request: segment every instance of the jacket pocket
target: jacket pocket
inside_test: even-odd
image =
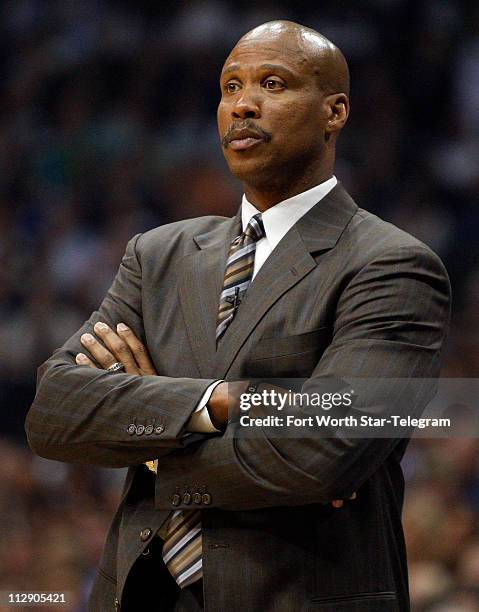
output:
[[[248,361],[277,358],[278,357],[292,355],[309,351],[324,349],[328,342],[330,328],[325,326],[304,333],[287,336],[278,337],[262,338],[255,344],[248,357]]]
[[[346,612],[352,612],[356,610],[366,612],[399,612],[395,591],[383,591],[381,592],[375,592],[357,593],[349,595],[339,595],[315,597],[311,598],[310,602],[312,609],[320,609],[325,611]]]
[[[245,364],[245,375],[254,378],[308,378],[312,373],[325,349],[330,344],[330,327],[323,327],[306,333],[276,338],[266,338],[259,340],[249,354]]]

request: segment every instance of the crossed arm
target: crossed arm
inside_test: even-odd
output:
[[[129,245],[118,274],[100,310],[40,369],[37,395],[26,422],[29,444],[38,454],[54,459],[115,467],[140,464],[159,457],[161,469],[156,482],[155,506],[159,509],[171,509],[171,496],[180,484],[207,483],[215,506],[233,510],[285,505],[300,505],[348,498],[385,460],[398,442],[394,439],[269,439],[266,431],[262,437],[239,439],[228,436],[193,436],[184,436],[185,426],[204,392],[215,380],[156,376],[149,371],[146,362],[136,364],[143,375],[124,373],[112,375],[102,369],[77,366],[76,355],[84,350],[80,338],[86,333],[92,333],[97,322],[105,322],[112,331],[118,322],[126,321],[136,338],[142,338],[143,328],[141,306],[141,269],[133,240]],[[420,245],[407,245],[379,255],[356,274],[344,289],[337,305],[333,341],[324,353],[311,377],[312,382],[328,376],[338,377],[435,378],[439,372],[441,351],[449,315],[449,283],[443,267],[437,257]],[[220,419],[225,406],[224,389],[220,385],[210,402],[211,415]],[[154,433],[148,437],[127,434],[127,426],[131,419],[154,428]],[[125,333],[117,329],[117,336],[126,340]]]
[[[78,353],[75,359],[78,365],[85,366],[95,369],[99,367],[106,370],[114,364],[119,362],[123,365],[126,373],[140,376],[157,374],[146,348],[125,323],[119,323],[114,330],[102,321],[94,325],[94,331],[102,342],[89,333],[81,335],[81,343],[95,361],[83,352]],[[248,383],[244,381],[229,382],[221,382],[215,388],[208,402],[207,407],[212,423],[217,429],[221,429],[227,424],[228,416],[231,416],[231,398],[245,390]],[[337,499],[330,502],[334,508],[341,508],[345,500]],[[355,492],[349,497],[350,501],[356,498]]]

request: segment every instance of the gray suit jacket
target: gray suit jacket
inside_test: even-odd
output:
[[[230,240],[242,231],[240,211],[234,218],[209,216],[168,224],[131,239],[114,282],[98,311],[39,369],[37,395],[25,422],[29,443],[39,455],[62,461],[129,468],[121,503],[110,529],[90,602],[91,611],[114,610],[114,600],[121,602],[128,575],[129,597],[150,592],[157,610],[161,610],[161,587],[140,566],[149,555],[141,555],[172,509],[174,495],[197,491],[210,493],[210,504],[203,504],[203,556],[205,609],[210,612],[315,610],[404,611],[409,609],[405,552],[400,519],[404,484],[399,464],[406,442],[391,439],[303,439],[269,438],[267,434],[239,439],[226,435],[184,437],[184,427],[207,386],[218,377],[232,380],[250,377],[367,377],[411,378],[438,377],[441,351],[449,317],[449,280],[440,259],[415,238],[359,208],[339,184],[290,229],[258,273],[217,351],[215,347],[216,312]],[[75,366],[74,355],[82,349],[79,337],[101,319],[111,325],[124,321],[145,341],[159,376],[138,377]],[[359,497],[338,511],[330,506],[330,500],[347,497],[356,490]],[[141,462],[160,456],[158,476],[148,471]]]

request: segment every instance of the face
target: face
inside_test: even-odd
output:
[[[220,78],[221,96],[217,114],[218,126],[224,155],[232,173],[246,183],[264,182],[281,174],[299,172],[316,164],[320,165],[326,144],[326,130],[328,115],[326,96],[321,90],[310,59],[297,43],[284,37],[280,39],[256,39],[240,41],[225,62]]]

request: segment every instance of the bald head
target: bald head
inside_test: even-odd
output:
[[[319,86],[326,94],[341,93],[349,94],[350,81],[348,65],[343,54],[337,46],[317,31],[297,23],[284,20],[269,21],[256,27],[245,34],[238,42],[235,48],[257,42],[265,43],[269,40],[273,43],[280,43],[286,51],[296,54],[301,57],[301,61],[310,65],[313,72],[317,77]]]
[[[336,46],[316,31],[290,21],[272,21],[256,27],[241,38],[226,59],[220,77],[221,98],[217,112],[218,126],[225,157],[232,173],[243,181],[247,195],[254,198],[250,201],[265,208],[294,194],[299,193],[330,178],[334,168],[336,140],[347,121],[349,113],[349,72],[345,58]]]

